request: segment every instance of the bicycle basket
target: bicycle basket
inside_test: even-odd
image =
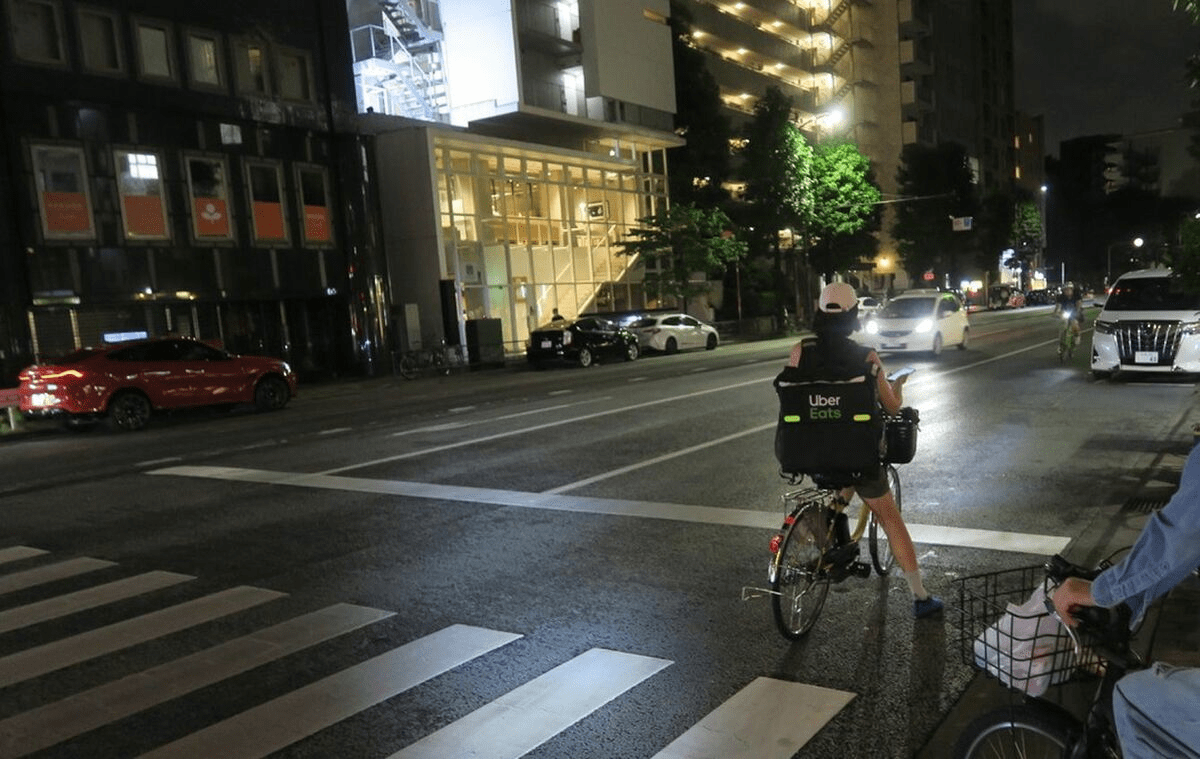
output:
[[[993,675],[1009,687],[1032,696],[1042,696],[1050,686],[1064,682],[1076,671],[1094,666],[1098,661],[1090,646],[1086,645],[1077,655],[1073,643],[1059,622],[1046,611],[1045,568],[1040,565],[965,577],[956,581],[958,597],[958,627],[957,644],[964,663]]]
[[[883,462],[893,464],[905,464],[911,462],[915,455],[917,444],[917,432],[919,420],[916,410],[909,407],[900,409],[900,414],[896,416],[885,416],[884,441],[884,451]]]

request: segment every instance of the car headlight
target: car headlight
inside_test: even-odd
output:
[[[1112,334],[1115,329],[1115,322],[1097,320],[1094,323],[1094,331],[1098,334]]]
[[[933,323],[931,319],[924,319],[918,323],[914,329],[914,332],[919,333],[927,333],[931,331],[933,327]]]
[[[1181,334],[1188,335],[1200,334],[1200,322],[1194,321],[1189,322],[1182,322],[1180,326]]]
[[[879,323],[875,320],[870,320],[866,322],[864,330],[867,334],[878,334],[879,330]]]

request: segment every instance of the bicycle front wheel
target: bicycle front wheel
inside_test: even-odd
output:
[[[881,576],[886,575],[890,572],[894,564],[894,558],[889,541],[881,526],[872,511],[870,518],[868,533],[868,545],[873,564],[876,571]],[[901,485],[897,469],[889,463],[886,467],[887,481],[898,512],[902,512],[902,500]]]
[[[774,617],[780,632],[789,640],[801,639],[815,623],[821,612],[829,587],[829,576],[822,571],[821,559],[826,543],[826,532],[810,529],[804,515],[809,509],[802,508],[792,516],[796,517],[788,529],[777,554],[771,586]]]
[[[1079,737],[1079,723],[1067,715],[1036,704],[1018,704],[985,714],[971,722],[956,743],[952,756],[956,759],[1063,759]]]
[[[417,359],[411,354],[406,354],[399,360],[398,370],[402,377],[410,380],[415,378],[419,372],[419,365]]]

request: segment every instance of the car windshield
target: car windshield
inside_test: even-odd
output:
[[[1124,278],[1115,284],[1104,305],[1104,311],[1163,311],[1200,310],[1200,296],[1192,293],[1185,292],[1179,279],[1175,277]]]
[[[934,298],[899,298],[891,301],[879,311],[879,315],[883,318],[903,319],[925,317],[930,315],[933,309]]]
[[[645,317],[632,322],[627,325],[627,327],[632,329],[650,327],[656,326],[657,322],[657,318]]]

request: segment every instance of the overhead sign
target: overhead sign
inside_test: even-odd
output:
[[[952,217],[952,227],[954,231],[969,231],[972,229],[973,221],[973,217]]]

